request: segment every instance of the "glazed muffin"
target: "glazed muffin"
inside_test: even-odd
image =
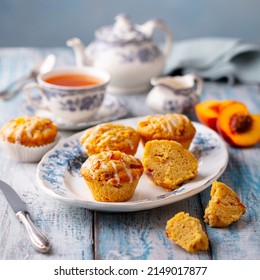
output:
[[[151,140],[173,140],[183,145],[187,149],[188,149],[194,137],[196,130],[189,118],[187,116],[180,114],[166,114],[164,115],[153,115],[144,117],[138,124],[137,131],[140,133],[143,144]]]
[[[221,182],[216,181],[212,183],[211,194],[211,199],[208,204],[205,210],[204,221],[212,227],[225,227],[238,220],[246,211],[246,207],[240,200],[236,193],[228,186]]]
[[[1,140],[6,142],[13,143],[18,143],[25,146],[30,147],[35,147],[45,145],[54,142],[57,135],[57,131],[58,131],[57,127],[51,120],[34,116],[30,116],[28,117],[21,117],[11,120],[2,127],[0,131],[0,136]]]
[[[104,123],[106,124],[101,124],[94,127],[86,130],[82,136],[81,135],[80,141],[89,156],[91,155],[110,150],[115,151],[117,150],[125,153],[131,155],[135,155],[140,141],[140,136],[138,132],[133,128],[129,126],[119,125],[121,124]]]
[[[90,156],[82,166],[80,172],[91,192],[95,200],[103,202],[123,202],[132,198],[139,180],[143,173],[143,167],[140,160],[132,156],[119,151],[105,151],[100,153]]]
[[[4,125],[0,130],[0,135],[1,145],[6,152],[13,158],[19,161],[28,162],[34,162],[39,161],[42,157],[49,149],[53,147],[58,139],[58,130],[56,125],[52,121],[48,119],[35,116],[30,116],[26,117],[21,117],[11,120]]]
[[[182,145],[175,141],[165,140],[153,140],[149,141],[145,144],[144,151],[142,161],[144,169],[144,172],[152,182],[159,186],[164,187],[169,190],[173,190],[178,188],[182,183],[193,178],[197,176],[198,170],[198,164],[197,159],[193,156],[194,155],[182,146]]]
[[[208,238],[206,234],[203,230],[199,219],[192,217],[187,213],[179,212],[174,217],[167,221],[166,230],[166,236],[172,240],[172,241],[180,246],[187,251],[193,253],[202,250],[207,250],[209,243]]]

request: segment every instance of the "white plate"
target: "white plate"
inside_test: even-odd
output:
[[[142,210],[154,208],[172,203],[187,198],[200,192],[212,184],[224,171],[228,162],[228,152],[224,142],[217,133],[202,124],[194,123],[197,132],[191,145],[190,150],[196,157],[199,163],[198,175],[192,180],[184,184],[179,188],[168,193],[164,188],[156,186],[143,174],[138,184],[134,195],[131,200],[126,202],[108,203],[95,201],[79,172],[82,163],[87,159],[83,154],[79,139],[83,132],[77,133],[61,142],[44,156],[37,169],[37,178],[39,185],[43,191],[56,198],[79,207],[84,207],[93,210],[115,212],[125,212]],[[115,122],[125,125],[129,125],[136,128],[138,122],[141,118],[123,119]],[[143,151],[142,145],[140,143],[136,156],[141,159]]]
[[[114,120],[119,119],[123,117],[128,113],[128,109],[126,103],[122,97],[115,96],[110,94],[106,94],[102,105],[96,115],[89,120],[85,122],[79,122],[75,123],[64,120],[56,116],[50,111],[42,109],[36,109],[33,107],[26,101],[23,103],[22,107],[23,112],[28,115],[36,115],[41,117],[45,117],[49,118],[53,120],[60,130],[81,130],[86,128],[97,124]]]

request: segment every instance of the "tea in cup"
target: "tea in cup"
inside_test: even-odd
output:
[[[67,67],[54,70],[37,76],[37,83],[31,83],[26,85],[23,89],[30,104],[37,109],[46,109],[51,111],[56,116],[67,121],[74,122],[86,121],[96,114],[103,102],[107,86],[110,80],[110,75],[104,70],[99,69],[95,67],[86,67],[82,68],[72,67]]]

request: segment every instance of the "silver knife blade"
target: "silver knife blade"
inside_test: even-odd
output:
[[[16,213],[20,211],[27,211],[27,208],[25,204],[14,190],[6,183],[0,180],[0,188],[2,191],[6,199],[13,210]]]
[[[34,247],[37,251],[42,253],[46,253],[50,250],[50,246],[49,242],[47,238],[41,231],[33,222],[30,217],[30,215],[25,204],[24,203],[18,195],[13,189],[11,186],[1,180],[0,181],[0,189],[3,193],[7,201],[15,213],[17,218],[23,223],[29,235],[31,241]]]

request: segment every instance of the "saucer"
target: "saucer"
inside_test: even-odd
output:
[[[22,106],[22,110],[24,114],[29,115],[36,115],[42,117],[48,118],[54,121],[58,128],[62,130],[80,130],[97,124],[114,120],[124,117],[128,112],[127,104],[123,98],[106,93],[103,103],[100,108],[97,114],[87,121],[74,123],[75,122],[70,122],[61,118],[56,116],[55,114],[48,110],[42,109],[38,109],[33,107],[25,100]]]

